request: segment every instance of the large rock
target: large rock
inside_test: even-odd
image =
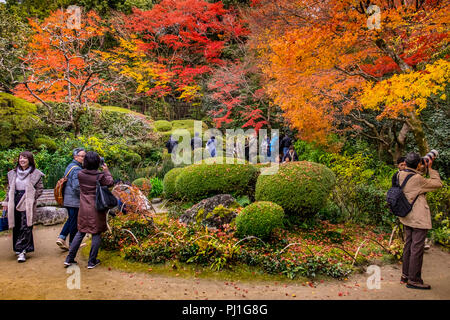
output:
[[[66,220],[68,216],[68,212],[65,208],[53,207],[38,207],[36,212],[34,216],[33,217],[33,224],[53,225],[56,224],[62,223]]]
[[[37,200],[37,206],[40,207],[45,207],[58,206],[54,196],[54,189],[44,189],[43,193],[42,194]]]
[[[230,194],[220,194],[201,201],[189,209],[187,209],[183,215],[179,219],[180,222],[186,224],[202,224],[209,228],[220,228],[225,224],[229,224],[237,215],[236,209],[240,206]]]

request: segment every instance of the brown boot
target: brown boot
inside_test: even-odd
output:
[[[406,286],[407,288],[416,289],[427,290],[431,289],[431,286],[427,284],[419,282],[414,282],[410,280],[409,279]]]

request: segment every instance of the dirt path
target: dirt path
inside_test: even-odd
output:
[[[398,282],[401,273],[400,265],[382,266],[381,271],[381,290],[368,290],[366,284],[367,274],[352,275],[347,281],[327,281],[319,284],[314,288],[301,283],[289,284],[277,284],[273,282],[239,282],[229,283],[224,281],[199,279],[185,279],[140,273],[128,273],[111,269],[104,265],[91,270],[86,269],[87,261],[81,257],[77,257],[81,272],[81,289],[68,290],[66,281],[70,276],[63,267],[65,255],[54,243],[62,225],[48,227],[38,226],[34,229],[35,246],[36,251],[30,255],[26,263],[18,264],[12,251],[11,235],[0,235],[0,299],[179,299],[217,299],[268,299],[272,300],[281,299],[444,299],[450,299],[450,254],[433,247],[425,254],[423,272],[425,280],[433,286],[431,291],[409,290]]]

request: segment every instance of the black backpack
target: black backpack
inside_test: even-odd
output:
[[[117,199],[111,192],[108,188],[107,186],[101,186],[99,180],[99,176],[101,175],[97,175],[96,186],[95,208],[99,211],[102,212],[115,207],[118,203]]]
[[[410,174],[406,177],[401,186],[399,185],[398,180],[398,171],[396,174],[397,176],[395,180],[395,184],[393,183],[392,187],[388,190],[387,195],[387,202],[391,211],[395,215],[399,217],[404,217],[412,210],[413,206],[419,195],[417,195],[413,202],[410,204],[403,193],[403,189],[406,184],[411,177],[415,175],[415,173]]]

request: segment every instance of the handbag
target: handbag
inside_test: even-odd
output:
[[[3,210],[2,215],[0,219],[0,232],[3,231],[5,231],[9,229],[8,219],[7,212],[6,210]]]
[[[96,186],[95,209],[101,212],[102,212],[117,206],[118,203],[117,199],[111,192],[107,186],[101,186],[99,180],[100,175],[97,175]]]

